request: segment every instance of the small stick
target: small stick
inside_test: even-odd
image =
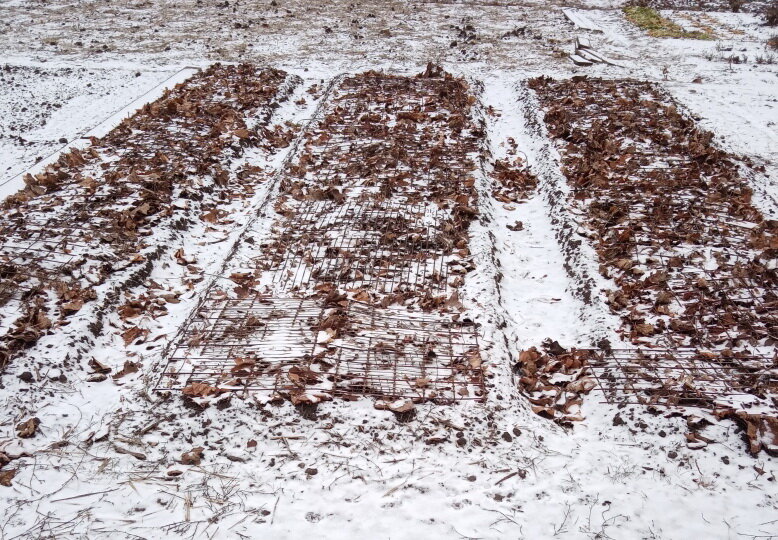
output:
[[[503,482],[519,474],[518,470],[513,472],[505,476],[498,481],[496,482],[495,486],[499,485]]]

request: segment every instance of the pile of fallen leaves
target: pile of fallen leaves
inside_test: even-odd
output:
[[[727,418],[733,420],[743,428],[743,437],[748,445],[749,452],[756,455],[763,450],[770,455],[778,458],[778,418],[764,413],[751,414],[746,411],[738,411],[731,409],[724,409],[715,411],[716,416],[720,418]]]
[[[574,190],[585,234],[592,239],[600,257],[601,273],[619,286],[608,294],[608,304],[623,320],[625,334],[637,345],[659,344],[669,347],[724,347],[728,348],[771,347],[778,343],[778,221],[766,219],[751,202],[752,192],[732,157],[712,145],[712,134],[702,131],[678,111],[671,100],[650,83],[579,78],[563,82],[542,78],[530,81],[547,110],[545,118],[551,136],[557,139],[567,178]]]
[[[532,406],[533,412],[562,424],[582,420],[580,409],[583,402],[583,396],[595,387],[595,381],[588,369],[589,360],[593,352],[589,350],[564,349],[555,341],[546,340],[541,351],[534,347],[520,352],[518,362],[514,368],[519,376],[519,386],[526,395]]]
[[[715,147],[712,134],[699,129],[692,120],[679,111],[671,98],[650,83],[628,80],[612,81],[580,77],[559,81],[541,77],[529,81],[545,110],[545,123],[562,157],[563,171],[574,193],[570,209],[581,225],[578,233],[590,239],[598,254],[601,274],[615,283],[616,289],[607,292],[607,305],[622,318],[621,334],[641,349],[666,349],[683,370],[686,357],[708,364],[712,368],[673,390],[672,384],[660,386],[655,392],[649,389],[646,399],[680,403],[691,390],[705,398],[697,406],[718,407],[717,395],[724,398],[728,387],[752,396],[755,401],[774,408],[777,387],[769,382],[774,365],[773,350],[778,341],[778,221],[768,219],[751,203],[752,192],[736,158]],[[653,365],[640,367],[639,350],[629,359],[639,380],[656,376]],[[692,355],[673,355],[672,350],[694,350]]]
[[[265,179],[260,171],[247,168],[231,173],[230,162],[248,147],[289,144],[290,136],[286,130],[269,130],[264,126],[274,108],[287,73],[246,64],[229,66],[217,64],[166,93],[123,122],[102,139],[93,138],[88,149],[72,148],[39,174],[25,176],[26,188],[4,201],[0,232],[4,236],[0,249],[0,305],[15,302],[23,314],[0,339],[0,369],[6,365],[14,353],[33,344],[40,335],[82,309],[85,303],[95,298],[94,288],[119,270],[146,264],[156,249],[145,239],[165,227],[185,228],[191,221],[190,214],[203,207],[203,220],[216,219],[214,201],[252,195],[252,186]]]
[[[501,160],[496,160],[493,165],[491,176],[495,181],[492,190],[492,195],[496,200],[507,204],[521,202],[530,197],[537,187],[537,178],[534,174],[530,172],[522,158],[518,157],[511,161],[507,159]]]

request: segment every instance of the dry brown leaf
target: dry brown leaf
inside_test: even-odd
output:
[[[64,312],[69,315],[77,312],[83,307],[84,303],[82,299],[77,298],[69,302],[63,303],[61,306]]]
[[[195,397],[206,397],[211,395],[215,395],[221,393],[220,389],[207,384],[203,383],[194,382],[186,386],[182,391],[183,394],[188,396]]]
[[[40,421],[37,417],[32,417],[27,420],[20,423],[16,425],[17,435],[21,438],[30,438],[34,436],[37,432]]]
[[[180,462],[185,465],[200,465],[203,457],[204,451],[204,447],[194,447],[188,452],[182,453],[181,457]]]
[[[140,364],[127,360],[124,364],[122,369],[120,371],[113,375],[113,379],[116,380],[121,378],[127,375],[138,372],[140,368]]]
[[[12,480],[17,473],[17,469],[11,469],[0,471],[0,486],[8,487],[12,487]]]
[[[125,346],[128,346],[133,343],[139,339],[143,340],[149,333],[149,329],[142,329],[138,327],[132,327],[121,333]]]

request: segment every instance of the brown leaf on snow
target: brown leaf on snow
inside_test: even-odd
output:
[[[95,372],[99,373],[106,374],[111,372],[111,368],[105,365],[98,361],[94,358],[89,360],[89,365]]]
[[[535,374],[537,370],[536,362],[541,356],[535,347],[531,347],[530,349],[521,351],[519,357],[519,361],[525,373],[531,376]]]
[[[315,392],[298,390],[290,393],[290,400],[293,405],[310,404],[316,404],[322,401],[328,401],[332,399],[332,395],[326,392]]]
[[[238,284],[243,284],[252,280],[254,276],[252,272],[235,272],[230,275],[230,280]]]
[[[290,381],[297,386],[304,386],[310,384],[317,384],[320,380],[319,374],[306,367],[298,366],[293,366],[289,371],[287,375]]]
[[[354,295],[353,299],[360,302],[364,302],[368,303],[372,301],[372,298],[369,292],[363,289],[359,289]]]
[[[562,423],[582,420],[580,413],[581,398],[596,386],[594,378],[587,375],[591,351],[574,349],[567,350],[554,341],[548,339],[543,344],[543,354],[534,347],[520,352],[518,366],[522,375],[518,383],[526,393],[535,413]]]
[[[118,309],[119,316],[125,321],[130,318],[134,318],[142,314],[142,309],[136,305],[132,305],[131,303],[121,305]]]
[[[34,436],[37,432],[38,426],[40,425],[40,421],[36,416],[31,418],[16,425],[17,435],[21,438],[30,438]]]
[[[231,368],[230,373],[238,377],[246,377],[251,375],[253,370],[256,365],[256,360],[252,358],[245,358],[239,357],[234,359],[235,365]]]
[[[124,341],[125,346],[128,346],[140,338],[142,339],[146,337],[149,333],[149,329],[143,329],[136,327],[132,327],[124,331],[121,335]]]
[[[87,189],[92,191],[96,189],[98,186],[98,184],[96,180],[90,177],[84,177],[79,184],[83,187]]]
[[[386,408],[391,411],[397,413],[406,413],[411,411],[415,409],[415,405],[411,399],[402,399],[386,404]]]
[[[201,462],[203,457],[204,449],[203,447],[195,447],[188,452],[182,453],[181,457],[180,462],[185,465],[199,465]]]
[[[216,223],[221,216],[218,210],[214,209],[204,213],[200,216],[202,220],[210,223]]]
[[[236,286],[233,290],[236,295],[238,299],[244,299],[250,296],[253,290],[250,286],[239,285],[241,286]]]
[[[183,389],[182,392],[185,395],[195,397],[205,397],[221,393],[221,389],[208,385],[209,384],[195,382],[190,384]]]
[[[140,368],[140,364],[127,360],[124,364],[123,368],[120,371],[113,375],[113,380],[119,379],[127,375],[138,372]]]
[[[10,470],[0,471],[0,486],[8,487],[12,487],[12,480],[15,476],[17,472],[16,468]]]
[[[580,379],[567,384],[566,390],[572,392],[585,394],[592,390],[596,385],[594,379],[590,377],[584,377]]]
[[[79,311],[84,305],[84,300],[77,298],[69,302],[63,303],[61,306],[62,310],[68,315],[73,314]]]
[[[533,405],[532,410],[534,413],[547,418],[553,419],[555,415],[555,411],[552,407],[548,407]]]
[[[720,416],[727,416],[732,418],[745,427],[745,435],[748,441],[750,454],[757,455],[761,449],[773,456],[778,456],[778,418],[762,414],[749,414],[743,411],[734,412],[728,411]]]
[[[477,349],[471,349],[465,353],[465,357],[471,369],[480,369],[481,367],[482,361],[480,353]]]
[[[183,248],[179,248],[174,254],[174,257],[179,264],[183,266],[187,266],[187,265],[195,263],[196,259],[194,257],[188,256],[184,252]]]
[[[635,324],[634,328],[636,332],[640,336],[652,336],[655,332],[655,328],[653,325],[645,323]]]

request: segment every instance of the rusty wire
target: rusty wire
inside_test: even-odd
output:
[[[241,259],[253,261],[257,271],[234,273],[235,290],[213,290],[183,330],[157,387],[183,390],[190,395],[202,395],[212,389],[263,393],[268,397],[308,403],[339,397],[347,400],[366,395],[383,400],[409,399],[442,403],[485,398],[485,386],[475,325],[447,306],[456,304],[456,290],[472,262],[467,245],[467,227],[475,214],[474,157],[481,139],[468,115],[470,96],[463,81],[449,77],[399,77],[369,72],[344,79],[328,103],[322,120],[306,133],[302,151],[281,175],[281,192],[274,205],[278,214],[269,237],[258,247],[242,246]],[[257,293],[265,285],[273,294]]]

